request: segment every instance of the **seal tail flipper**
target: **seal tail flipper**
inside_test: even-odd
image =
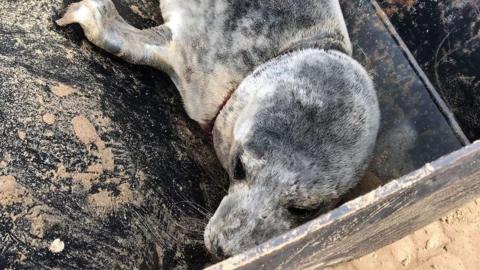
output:
[[[153,66],[162,70],[167,71],[170,67],[168,62],[169,46],[172,39],[172,33],[169,27],[165,25],[143,30],[138,29],[130,25],[120,16],[111,0],[85,0],[70,5],[62,18],[56,21],[58,25],[62,26],[74,23],[79,23],[83,29],[88,39],[97,46],[129,62],[136,64]]]

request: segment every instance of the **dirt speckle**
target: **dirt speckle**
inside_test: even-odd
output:
[[[84,191],[89,191],[95,181],[99,176],[99,174],[95,173],[76,173],[73,175],[73,179],[77,182],[76,183],[80,185]]]
[[[401,261],[402,266],[404,266],[404,267],[409,265],[411,261],[411,257],[409,256],[406,257],[402,260]]]
[[[429,250],[434,249],[441,247],[447,242],[448,242],[448,238],[445,236],[443,232],[434,232],[429,240],[427,240],[425,247],[425,249]]]
[[[98,150],[101,151],[105,149],[106,147],[105,142],[101,141],[103,140],[97,139],[95,142],[95,144]]]
[[[101,153],[101,158],[103,169],[107,171],[113,171],[114,169],[114,156],[111,148],[105,148]]]
[[[128,203],[132,204],[136,206],[140,206],[143,201],[142,197],[135,194],[134,193],[128,183],[123,183],[118,187],[120,191],[120,196],[118,196],[118,202],[123,205]]]
[[[140,206],[143,202],[142,195],[134,193],[128,183],[124,183],[117,187],[121,193],[115,197],[112,192],[107,190],[101,190],[95,194],[91,195],[87,198],[88,204],[96,213],[101,216],[105,216],[126,205],[131,204],[136,206]]]
[[[143,12],[141,12],[141,11],[137,6],[133,5],[131,5],[130,8],[132,11],[133,12],[138,15],[142,17],[143,18],[147,18]]]
[[[4,152],[3,160],[0,161],[0,169],[6,168],[9,164],[11,161],[11,156],[7,151],[5,154]]]
[[[51,180],[56,181],[69,177],[70,175],[67,171],[65,166],[63,164],[59,164],[57,168],[57,171],[53,173],[53,179]]]
[[[14,177],[9,175],[10,176],[0,176],[0,206],[8,206],[19,203],[25,205],[30,205],[33,201],[29,194],[28,190],[19,184]]]
[[[398,11],[403,10],[408,10],[406,11],[413,9],[416,4],[417,4],[418,0],[386,0],[385,2],[389,4],[390,5],[383,9],[388,16],[392,16],[394,14],[402,14],[402,13]]]
[[[59,253],[63,251],[65,247],[65,245],[63,241],[59,239],[55,239],[51,244],[49,247],[49,250],[53,253]]]
[[[91,165],[87,168],[87,172],[92,173],[98,174],[102,174],[104,170],[104,168],[102,164],[93,164],[95,165]]]
[[[42,119],[45,123],[49,125],[53,125],[55,122],[55,115],[54,115],[51,113],[47,113],[43,115]]]
[[[20,140],[24,141],[26,137],[26,132],[23,130],[18,130],[17,134]]]
[[[31,228],[30,233],[35,236],[39,238],[43,238],[47,230],[51,228],[55,225],[60,223],[61,221],[60,219],[52,215],[48,214],[48,207],[44,205],[40,205],[32,208],[29,212],[25,217],[31,224]]]
[[[18,256],[19,261],[21,262],[25,262],[28,258],[25,254],[21,253],[19,253]]]
[[[114,209],[114,204],[113,200],[112,193],[111,191],[104,190],[100,190],[100,191],[88,197],[88,203],[93,209],[94,207],[95,212],[100,215],[105,215],[113,211]]]
[[[65,97],[70,95],[76,92],[76,91],[73,87],[60,83],[56,85],[51,87],[50,90],[51,88],[52,93],[59,97]]]
[[[84,144],[91,144],[95,142],[98,138],[95,128],[87,118],[83,116],[77,116],[71,120],[75,134],[80,141]]]

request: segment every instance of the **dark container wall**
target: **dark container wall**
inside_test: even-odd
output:
[[[366,0],[351,1],[341,0],[341,5],[353,45],[353,57],[366,67],[374,82],[379,100],[381,113],[381,124],[376,146],[369,171],[384,183],[417,169],[429,162],[460,148],[461,144],[438,107],[432,99],[428,90],[414,68],[405,56],[403,50],[398,45],[377,14],[370,1]]]
[[[451,109],[466,135],[473,141],[480,138],[480,1],[476,0],[447,1],[427,0],[403,1],[381,0],[379,2],[399,34],[436,88]]]

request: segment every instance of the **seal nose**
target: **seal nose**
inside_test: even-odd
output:
[[[205,244],[208,250],[214,255],[215,259],[220,260],[222,259],[224,252],[223,253],[223,248],[220,247],[219,242],[218,235],[215,234],[212,229],[212,225],[209,223],[206,228],[205,231],[204,238]]]
[[[218,246],[216,252],[216,256],[220,258],[224,258],[225,256],[224,252],[222,247]]]
[[[223,260],[225,258],[225,254],[224,250],[220,245],[218,237],[214,236],[208,240],[206,240],[206,245],[208,250],[212,253],[214,260],[219,261]]]

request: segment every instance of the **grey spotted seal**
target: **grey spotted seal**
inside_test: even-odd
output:
[[[229,256],[240,252],[292,228],[332,208],[340,197],[357,184],[367,164],[375,143],[379,125],[379,109],[374,85],[363,67],[351,57],[352,48],[338,0],[160,0],[160,8],[165,22],[161,26],[143,30],[132,27],[120,16],[111,0],[84,0],[69,6],[64,16],[56,22],[60,25],[79,23],[90,41],[103,49],[132,63],[152,66],[164,71],[172,78],[180,93],[189,116],[207,129],[211,125],[215,149],[219,159],[231,178],[230,189],[205,229],[205,244],[210,251],[219,256]]]

